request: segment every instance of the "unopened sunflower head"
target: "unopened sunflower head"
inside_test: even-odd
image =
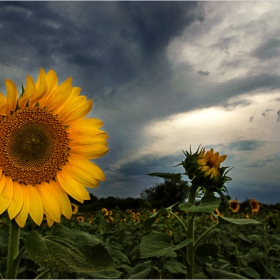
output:
[[[201,186],[205,191],[212,192],[219,190],[220,192],[224,187],[225,183],[231,180],[231,178],[225,175],[229,172],[228,167],[221,167],[220,164],[226,159],[227,155],[220,156],[218,151],[215,154],[213,148],[205,152],[205,148],[201,148],[199,147],[195,153],[190,152],[186,151],[185,153],[186,159],[181,163],[187,172],[185,173],[193,183],[197,186]]]
[[[91,198],[85,187],[94,188],[98,186],[100,180],[105,180],[104,173],[97,165],[90,161],[104,155],[108,152],[106,132],[100,130],[103,124],[101,120],[93,118],[85,118],[92,108],[92,100],[87,100],[86,96],[80,95],[81,88],[72,86],[71,76],[59,85],[55,71],[51,70],[47,73],[41,68],[36,82],[27,74],[25,89],[19,97],[18,90],[15,84],[9,80],[5,80],[7,92],[6,97],[0,92],[0,215],[7,209],[10,219],[14,219],[20,227],[24,226],[29,214],[37,225],[41,225],[44,213],[49,225],[60,221],[62,214],[70,220],[72,213],[72,209],[68,194],[81,203]]]

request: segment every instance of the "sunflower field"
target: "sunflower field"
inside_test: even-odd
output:
[[[183,243],[186,238],[186,234],[175,215],[183,221],[187,219],[187,211],[182,211],[176,205],[171,209],[129,209],[125,211],[104,208],[92,213],[80,212],[77,205],[72,204],[73,214],[71,220],[63,219],[61,223],[48,227],[46,219],[39,228],[30,218],[20,233],[20,248],[26,248],[22,256],[18,271],[18,278],[22,279],[39,278],[53,278],[68,279],[87,278],[112,279],[181,279],[186,278],[185,247]],[[263,279],[280,278],[280,220],[278,210],[274,209],[256,208],[258,201],[252,200],[256,205],[248,204],[244,212],[236,211],[236,205],[229,203],[229,207],[222,212],[215,208],[215,216],[205,213],[196,216],[195,223],[195,238],[199,237],[205,230],[222,223],[201,239],[201,245],[197,248],[195,256],[195,278],[206,279],[245,279]],[[6,270],[8,243],[9,217],[2,214],[0,237],[1,263],[0,271],[3,276]],[[255,224],[241,225],[219,221],[219,217],[226,217],[238,221],[251,218],[261,223]],[[86,242],[88,247],[100,245],[97,251],[100,255],[94,255],[83,247],[82,241]],[[55,260],[53,250],[57,252]]]
[[[109,150],[107,140],[109,135],[101,129],[103,122],[99,119],[87,117],[92,107],[93,100],[88,100],[86,96],[80,94],[81,88],[72,85],[72,77],[59,84],[57,73],[52,69],[47,72],[41,67],[36,81],[27,74],[25,88],[22,84],[21,94],[13,81],[5,79],[6,95],[0,93],[0,273],[1,279],[84,279],[179,279],[183,278],[216,279],[273,278],[280,279],[280,236],[279,209],[268,210],[255,199],[251,199],[246,208],[242,209],[237,199],[228,201],[229,196],[225,184],[233,180],[227,175],[231,169],[227,166],[221,166],[228,156],[199,146],[195,152],[189,151],[184,152],[185,158],[180,164],[185,169],[185,173],[153,173],[147,174],[176,182],[186,195],[187,199],[164,208],[154,209],[149,207],[121,210],[111,206],[112,209],[103,208],[96,211],[86,211],[71,202],[71,198],[82,204],[91,198],[87,188],[95,188],[106,179],[102,169],[92,161],[106,154]],[[188,176],[188,181],[183,180],[181,176]]]

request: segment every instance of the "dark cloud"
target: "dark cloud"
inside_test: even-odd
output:
[[[265,60],[272,59],[276,57],[278,58],[280,54],[280,40],[272,38],[269,39],[255,49],[251,54],[253,56],[257,57],[258,59]]]
[[[194,11],[197,6],[197,2],[177,2],[175,6],[173,2],[146,2],[144,5],[143,2],[121,2],[121,4],[126,10],[136,31],[133,36],[133,39],[139,43],[146,55],[150,55],[166,47],[172,38],[179,35],[184,29],[188,25],[198,18]],[[201,15],[199,19],[203,19]]]
[[[0,23],[1,29],[0,40],[6,43],[1,47],[0,63],[10,66],[14,65],[27,71],[38,69],[41,65],[45,68],[55,68],[58,72],[70,67],[73,69],[72,74],[73,78],[84,81],[86,91],[90,93],[89,80],[94,86],[96,98],[117,85],[121,85],[135,78],[136,74],[146,71],[156,76],[160,69],[167,71],[168,65],[162,54],[171,39],[178,35],[190,24],[195,20],[203,18],[197,10],[198,4],[193,2],[86,2],[0,2]]]
[[[207,76],[211,73],[207,71],[201,71],[200,69],[197,73],[204,76]]]
[[[266,144],[266,142],[265,141],[251,140],[242,140],[240,141],[236,141],[229,144],[228,147],[230,149],[240,151],[252,151],[256,150],[260,147]]]

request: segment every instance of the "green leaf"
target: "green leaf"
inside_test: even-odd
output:
[[[165,261],[164,267],[170,272],[173,273],[184,273],[185,275],[186,271],[186,266],[180,262],[178,262],[175,258],[171,258],[170,260]]]
[[[204,212],[208,213],[213,214],[215,209],[219,207],[221,202],[221,199],[217,197],[209,195],[205,195],[201,200],[200,204],[197,206],[192,205],[189,203],[183,203],[179,205],[179,209],[182,210],[186,210],[190,212]]]
[[[173,245],[171,242],[170,237],[168,234],[162,233],[152,233],[142,238],[142,240],[140,244],[140,248],[141,256],[144,257],[151,257],[153,256],[158,257],[167,255],[172,254],[169,256],[176,256],[176,254],[174,251],[184,247],[193,241],[191,239],[187,239],[177,245]]]
[[[135,266],[130,276],[129,275],[129,279],[147,279],[147,277],[151,271],[151,269],[150,265],[146,262],[147,263],[140,264]]]
[[[211,243],[206,243],[204,244],[198,245],[195,252],[195,255],[199,257],[205,257],[210,256],[217,255],[219,251],[219,246],[217,244]]]
[[[60,224],[57,224],[53,229],[50,236],[42,237],[35,231],[30,232],[27,236],[25,245],[28,255],[34,262],[43,267],[60,272],[65,272],[69,273],[78,272],[98,272],[111,269],[115,267],[115,265],[105,245],[95,236],[88,233],[72,229],[73,230],[68,229]]]
[[[186,246],[192,242],[194,240],[190,239],[187,239],[183,241],[182,242],[175,246],[175,250],[180,249]]]
[[[248,279],[244,277],[234,273],[228,272],[218,269],[212,269],[211,272],[213,279]]]
[[[160,214],[165,214],[167,212],[165,208],[162,209],[155,213],[144,221],[144,226],[146,230],[149,230],[152,225],[157,218],[158,218]]]
[[[146,174],[153,177],[161,177],[161,178],[173,180],[181,182],[181,173],[166,173],[156,172],[158,173],[154,173]]]
[[[279,268],[275,267],[270,267],[272,266],[265,265],[265,268],[266,270],[269,274],[277,279],[280,279],[280,272]]]
[[[183,202],[185,203],[182,203],[178,205],[179,209],[183,211],[187,210],[188,211],[190,207],[191,207],[194,205],[188,202]]]
[[[242,256],[241,257],[242,262],[244,258],[248,263],[249,263],[254,261],[258,259],[262,259],[266,257],[266,256],[267,255],[262,252],[256,247],[255,247],[249,251],[246,255]]]
[[[171,242],[170,237],[168,234],[162,233],[152,233],[142,238],[142,240],[140,244],[140,248],[141,256],[144,257],[151,257],[153,256],[158,257],[163,256],[173,251],[174,251],[174,246]]]
[[[257,224],[261,223],[257,221],[252,219],[238,219],[228,218],[220,216],[215,215],[215,217],[217,217],[219,221],[220,226],[222,224],[224,224],[231,223],[239,225]]]
[[[241,271],[247,275],[248,277],[256,279],[260,279],[261,278],[258,272],[252,268],[251,267],[247,267],[245,268],[241,268]]]
[[[111,269],[113,270],[109,270],[100,272],[90,273],[78,275],[78,278],[93,279],[110,279],[119,278],[122,274],[123,273],[115,269]]]
[[[172,212],[172,208],[181,202],[176,202],[176,203],[171,206],[170,206],[166,208],[165,208],[167,212],[170,212],[168,213]]]

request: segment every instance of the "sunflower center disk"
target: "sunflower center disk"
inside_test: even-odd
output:
[[[10,116],[5,118],[0,125],[0,166],[6,176],[10,176],[13,180],[17,180],[19,183],[30,184],[39,184],[44,181],[48,181],[54,178],[56,174],[66,162],[69,154],[69,149],[68,145],[69,139],[66,131],[62,124],[50,113],[45,112],[42,108],[26,108],[25,109],[16,111]]]

